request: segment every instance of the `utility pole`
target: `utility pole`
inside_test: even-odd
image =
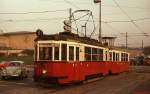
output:
[[[142,50],[144,48],[144,44],[142,39]]]
[[[126,31],[126,50],[128,47],[128,33]]]
[[[102,39],[101,30],[102,30],[101,25],[101,0],[94,0],[94,3],[99,3],[99,41],[100,43]]]
[[[70,7],[69,12],[69,18],[70,28],[70,32],[72,32],[72,21],[71,23],[72,19],[72,9]]]
[[[99,41],[100,43],[102,39],[101,32],[102,28],[101,30],[101,2],[100,0],[99,7]]]

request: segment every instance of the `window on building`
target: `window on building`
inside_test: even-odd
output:
[[[42,60],[52,60],[52,47],[39,47],[39,59]]]
[[[62,44],[61,47],[61,60],[67,60],[67,44]]]
[[[79,47],[76,47],[76,60],[79,61]]]
[[[85,61],[91,61],[91,48],[89,47],[85,47]]]
[[[74,47],[73,46],[69,46],[69,60],[72,61],[74,60]]]
[[[54,60],[59,60],[59,47],[54,47]]]

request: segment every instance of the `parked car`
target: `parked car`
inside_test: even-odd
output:
[[[28,71],[25,66],[23,61],[8,61],[0,65],[2,66],[0,70],[0,75],[2,79],[6,79],[12,77],[17,77],[21,79],[26,78],[28,74]]]
[[[7,61],[2,61],[0,64],[0,70],[6,67],[7,65],[8,67],[9,62]]]
[[[150,56],[147,56],[145,59],[145,61],[146,65],[150,65]]]
[[[144,56],[137,56],[133,58],[130,58],[130,63],[133,65],[143,65],[144,63]]]

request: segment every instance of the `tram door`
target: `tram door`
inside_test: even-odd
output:
[[[79,80],[80,78],[81,73],[80,69],[81,67],[79,63],[79,47],[73,46],[69,46],[69,61],[72,62],[73,68],[73,74],[72,74],[75,80]]]

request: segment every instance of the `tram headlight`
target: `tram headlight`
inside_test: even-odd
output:
[[[47,73],[47,70],[42,70],[42,73],[45,74]]]

